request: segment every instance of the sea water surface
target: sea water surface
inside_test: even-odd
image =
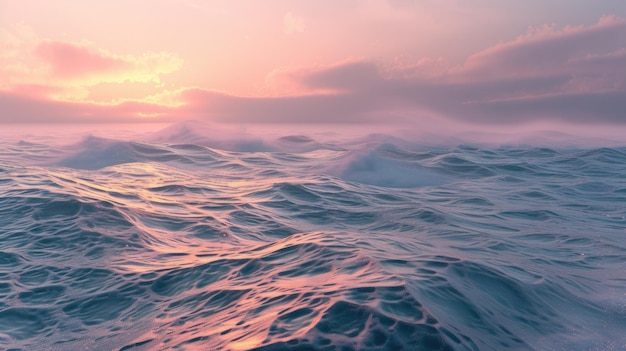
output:
[[[487,146],[469,143],[441,145],[381,134],[344,138],[336,134],[284,134],[265,139],[203,136],[193,124],[181,124],[143,135],[108,137],[96,132],[69,139],[56,135],[5,135],[0,142],[0,349],[27,350],[570,350],[626,350],[626,147],[600,147],[552,146],[519,143]]]

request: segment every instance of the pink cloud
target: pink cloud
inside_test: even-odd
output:
[[[537,74],[544,74],[548,71],[555,73],[568,71],[567,62],[590,55],[605,54],[617,48],[626,47],[626,19],[610,16],[601,18],[597,23],[589,26],[566,27],[561,29],[550,26],[532,30],[512,41],[499,44],[472,55],[467,60],[457,71],[458,74],[469,79],[479,76],[489,79],[505,76],[519,76]]]
[[[22,96],[37,97],[61,100],[82,100],[88,97],[92,99],[91,91],[94,86],[103,84],[138,83],[152,83],[156,86],[160,84],[162,76],[177,71],[182,65],[183,61],[178,55],[167,52],[145,52],[139,55],[124,55],[114,54],[88,43],[78,43],[54,40],[44,40],[30,28],[25,26],[15,26],[14,28],[0,29],[0,47],[7,50],[0,51],[0,91],[9,92]]]
[[[155,53],[149,52],[139,56],[125,55],[115,55],[101,49],[88,45],[57,41],[42,41],[35,47],[35,54],[50,66],[53,78],[63,80],[66,84],[71,83],[82,86],[88,86],[108,82],[120,83],[125,81],[138,82],[159,81],[160,76],[178,70],[182,64],[182,60],[176,55],[165,52]]]
[[[36,54],[51,64],[53,72],[56,76],[67,77],[75,77],[93,73],[105,73],[118,72],[132,67],[132,64],[124,60],[112,56],[106,53],[89,47],[66,42],[44,41],[39,44],[35,50]]]
[[[331,65],[273,72],[272,79],[288,79],[294,87],[300,87],[299,95],[260,97],[241,97],[198,88],[183,88],[154,100],[164,99],[178,103],[167,107],[157,104],[130,101],[115,105],[52,103],[3,95],[0,102],[7,107],[0,119],[7,121],[48,117],[63,120],[106,120],[112,116],[127,120],[138,120],[140,116],[156,115],[158,120],[204,119],[235,122],[298,123],[334,123],[418,121],[425,116],[440,116],[459,121],[489,124],[509,124],[553,120],[584,124],[626,124],[626,71],[626,19],[606,16],[593,25],[561,28],[548,27],[532,31],[509,42],[496,45],[470,56],[463,65],[449,67],[444,60],[419,59],[414,62],[390,65],[364,60],[350,60]],[[91,48],[81,48],[74,44],[71,48],[61,45],[54,46],[48,62],[67,66],[73,57],[85,63],[78,68],[59,67],[59,71],[69,75],[88,75],[94,72],[120,71],[119,80],[127,70],[142,71],[136,67],[143,61],[143,70],[149,71],[150,65],[138,58],[114,56]]]

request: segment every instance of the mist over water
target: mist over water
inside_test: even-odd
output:
[[[626,347],[626,164],[626,142],[616,128],[597,129],[556,126],[510,127],[483,131],[451,125],[434,130],[424,126],[360,126],[234,126],[187,122],[172,125],[112,126],[7,126],[0,133],[0,348],[31,350],[528,350],[618,350]]]

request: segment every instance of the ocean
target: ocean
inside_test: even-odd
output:
[[[183,123],[144,133],[75,133],[59,128],[35,136],[26,125],[19,133],[6,133],[0,141],[0,349],[13,350],[490,350],[626,350],[626,146],[582,146],[572,143],[546,143],[555,133],[525,142],[484,143],[449,140],[440,143],[379,132],[347,137],[333,132],[286,133],[252,138],[244,129],[233,135],[202,133],[198,123]]]

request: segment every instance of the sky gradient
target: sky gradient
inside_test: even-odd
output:
[[[433,118],[479,125],[505,125],[557,121],[582,125],[626,125],[626,3],[622,0],[571,0],[537,1],[480,0],[471,2],[458,0],[264,1],[137,0],[133,1],[0,1],[0,123],[51,122],[116,122],[201,120],[240,123],[385,123],[389,122],[416,123]]]

